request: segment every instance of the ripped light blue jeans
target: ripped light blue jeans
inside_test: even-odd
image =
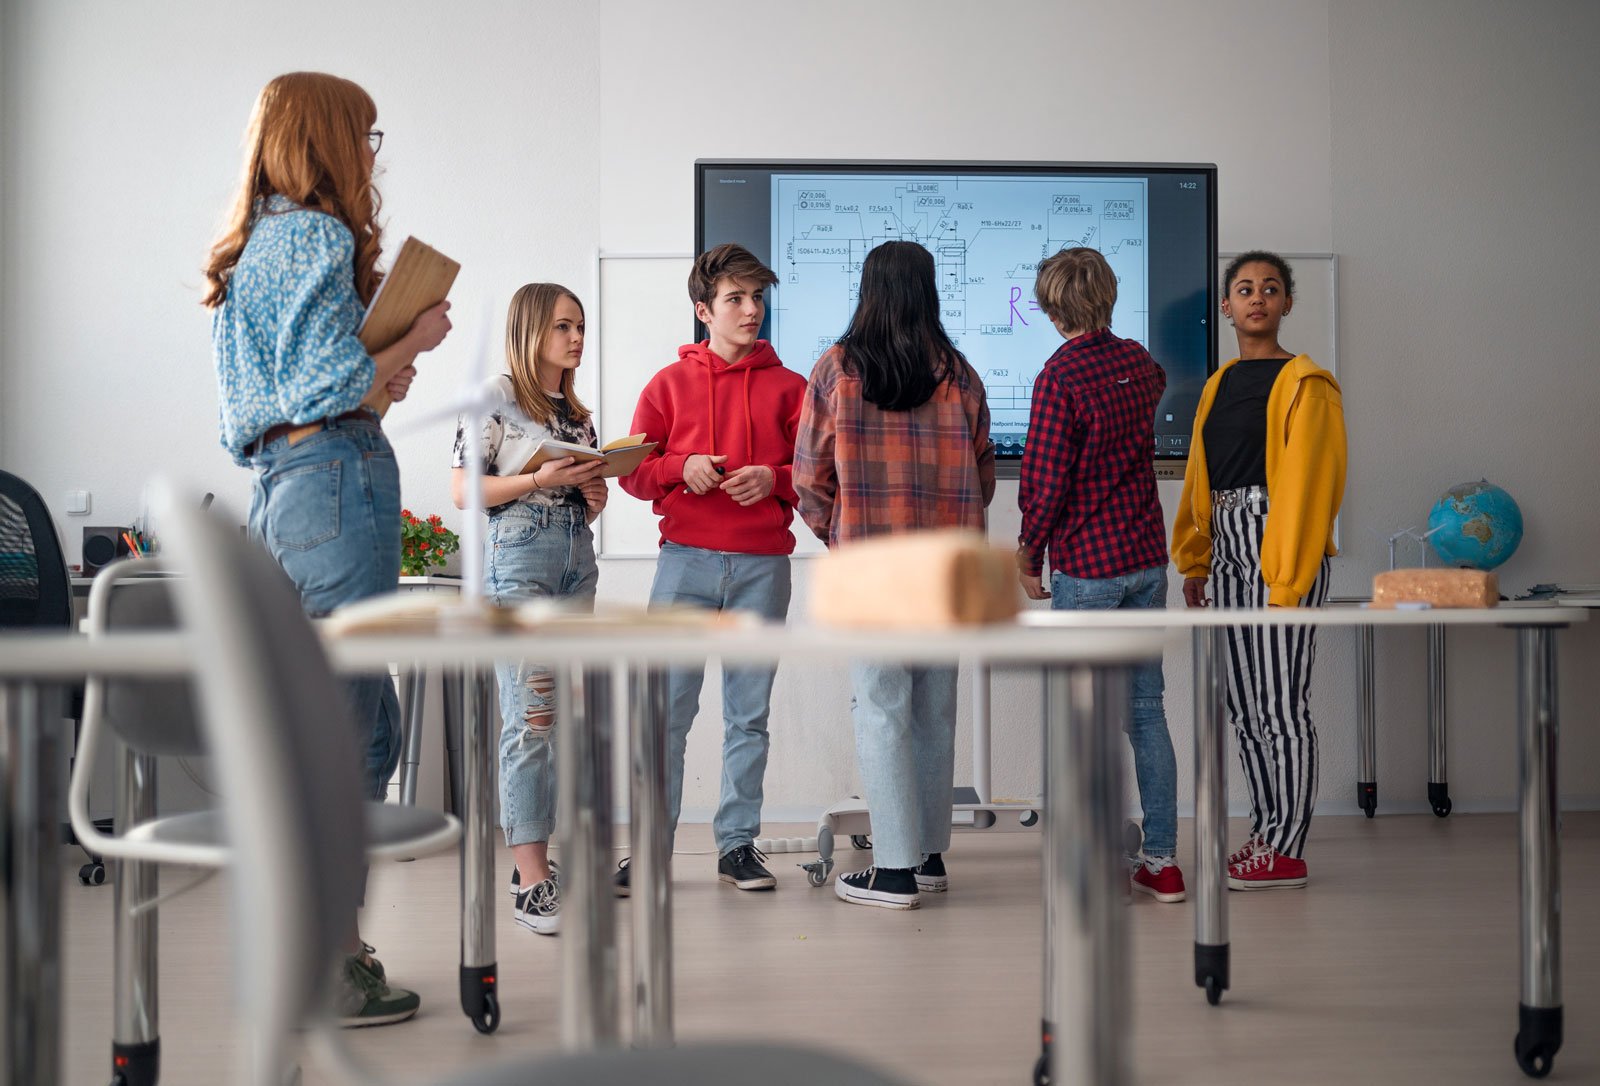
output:
[[[592,533],[586,521],[586,508],[572,505],[548,507],[519,503],[490,517],[485,556],[486,592],[495,603],[509,604],[542,598],[565,599],[586,610],[593,610],[598,577]],[[500,744],[500,808],[506,843],[511,846],[549,841],[553,831],[557,797],[553,729],[555,717],[554,679],[549,670],[527,661],[496,663],[502,721]]]

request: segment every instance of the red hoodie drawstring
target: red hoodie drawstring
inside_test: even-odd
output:
[[[755,453],[753,446],[753,426],[750,394],[751,376],[752,370],[746,367],[744,375],[744,399],[747,445],[747,464],[752,464],[756,462]]]
[[[717,438],[712,367],[708,363],[704,368],[706,377],[707,409],[710,431],[710,455],[717,456]]]

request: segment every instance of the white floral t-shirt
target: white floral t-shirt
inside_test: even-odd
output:
[[[571,420],[567,403],[560,394],[550,393],[558,411],[547,427],[534,422],[522,413],[517,404],[510,376],[503,374],[489,380],[485,386],[486,412],[481,421],[482,427],[479,449],[483,473],[489,476],[518,475],[541,441],[548,438],[596,447],[596,432],[591,418],[578,423]],[[519,496],[512,502],[489,508],[487,513],[494,515],[518,503],[546,506],[586,504],[577,486],[537,489]],[[463,417],[458,422],[454,445],[453,467],[466,467],[467,442]]]

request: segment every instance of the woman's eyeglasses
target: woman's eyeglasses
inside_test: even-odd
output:
[[[379,152],[381,148],[384,136],[383,130],[372,130],[368,132],[367,136],[371,150],[375,154]]]

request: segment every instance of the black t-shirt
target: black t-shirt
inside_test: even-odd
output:
[[[554,433],[561,435],[573,432],[575,428],[570,402],[563,396],[552,396],[556,414],[551,421],[551,428]],[[561,487],[561,497],[558,504],[580,507],[584,507],[588,504],[577,486]]]
[[[1252,486],[1267,486],[1266,455],[1267,403],[1273,386],[1288,358],[1239,361],[1223,373],[1202,433],[1211,490],[1228,490]]]

